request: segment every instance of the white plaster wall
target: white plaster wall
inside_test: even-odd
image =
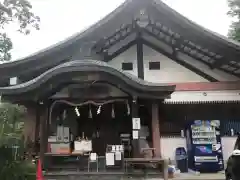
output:
[[[170,159],[171,161],[175,161],[175,149],[178,147],[182,147],[186,148],[186,140],[185,138],[177,137],[161,137],[160,144],[161,142],[161,150],[163,158]],[[234,145],[236,140],[236,137],[222,137],[223,154],[223,158],[225,162],[225,164],[230,155],[233,150]]]
[[[175,161],[175,149],[178,147],[184,147],[186,150],[186,140],[185,138],[177,137],[161,137],[160,143],[161,147],[162,157],[168,159],[172,160],[170,161]]]
[[[171,83],[190,82],[208,82],[208,81],[195,73],[180,65],[167,57],[152,49],[146,46],[143,47],[144,53],[144,79],[148,81],[154,82],[165,83]],[[149,62],[152,61],[160,61],[160,70],[149,70]]]
[[[138,76],[137,64],[136,49],[136,45],[135,45],[133,46],[126,51],[110,61],[109,64],[116,68],[121,69],[122,69],[122,64],[123,62],[127,63],[132,62],[133,64],[133,70],[131,71],[125,71],[128,72],[136,76]]]
[[[149,47],[144,45],[143,49],[144,67],[144,79],[151,82],[166,83],[172,83],[193,82],[209,82],[207,80],[188,69],[182,66],[165,56]],[[183,61],[197,68],[203,72],[207,74],[220,81],[235,81],[240,79],[217,69],[211,69],[206,65],[182,53],[178,53],[178,58]],[[119,69],[122,69],[122,62],[133,62],[133,70],[128,72],[132,74],[137,76],[138,72],[137,68],[137,64],[136,45],[135,45],[109,62],[109,64]],[[160,61],[160,70],[149,70],[149,61]],[[169,51],[171,48],[166,45],[158,44],[160,43],[155,43],[166,51]]]
[[[223,158],[226,164],[226,161],[229,157],[233,150],[235,143],[235,142],[237,138],[238,137],[222,137],[223,154]]]

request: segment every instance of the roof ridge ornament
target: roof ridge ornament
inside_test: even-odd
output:
[[[146,10],[147,9],[141,9],[139,13],[136,17],[136,19],[135,17],[137,25],[141,28],[144,28],[149,25],[150,21],[148,14]]]

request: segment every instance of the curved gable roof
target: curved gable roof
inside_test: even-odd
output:
[[[47,71],[41,75],[27,82],[20,84],[12,86],[4,87],[0,87],[0,92],[3,96],[6,95],[15,95],[28,92],[34,90],[38,88],[42,88],[41,84],[42,85],[57,76],[66,73],[82,72],[86,72],[93,73],[93,72],[100,73],[107,73],[109,78],[106,80],[113,83],[118,86],[121,86],[121,84],[115,84],[118,82],[111,82],[114,81],[114,77],[118,79],[124,84],[133,89],[133,92],[140,92],[150,97],[152,94],[150,93],[160,93],[164,92],[165,96],[169,96],[175,89],[175,85],[168,85],[157,83],[148,82],[144,80],[138,78],[131,74],[118,69],[113,67],[106,63],[101,61],[91,60],[77,60],[65,63],[64,63],[53,68]],[[160,95],[159,98],[163,98]]]

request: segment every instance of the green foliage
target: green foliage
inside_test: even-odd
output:
[[[21,142],[23,139],[22,134],[23,136],[23,131],[25,112],[25,108],[22,106],[17,105],[13,104],[5,103],[4,104],[0,104],[0,147],[3,146],[11,147],[16,144],[21,143]]]
[[[233,22],[232,23],[228,34],[229,38],[239,41],[240,41],[240,1],[238,0],[228,0],[228,4],[230,9],[228,12],[228,15],[234,18],[235,19],[237,19]]]
[[[25,113],[26,109],[22,106],[17,105],[13,104],[5,103],[0,105],[0,180],[27,180],[31,179],[26,175],[35,171],[35,167],[29,162],[23,160],[24,150],[23,129]]]
[[[18,155],[22,154],[19,152],[16,153],[16,149],[4,147],[1,147],[0,150],[1,155],[0,156],[0,174],[1,180],[26,180],[35,179],[35,175],[36,169],[35,165],[34,165],[29,161],[22,160],[22,157]]]
[[[11,57],[10,50],[11,50],[13,46],[11,40],[4,31],[4,28],[7,24],[14,23],[18,25],[18,29],[17,29],[20,33],[29,34],[30,32],[31,27],[35,28],[35,29],[39,30],[39,26],[40,18],[34,14],[31,10],[32,10],[32,6],[28,0],[2,0],[4,1],[0,1],[0,30],[1,28],[0,35],[0,61],[6,61],[11,59]]]

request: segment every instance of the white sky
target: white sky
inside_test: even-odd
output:
[[[78,32],[94,23],[102,18],[121,4],[125,0],[31,0],[35,13],[41,17],[40,31],[32,31],[30,35],[25,36],[16,32],[12,25],[7,28],[9,36],[13,39],[14,48],[12,52],[13,59],[18,59],[58,42],[75,33]],[[173,8],[185,16],[203,26],[211,30],[219,33],[223,35],[227,35],[228,30],[231,20],[226,14],[228,10],[227,0],[163,0]]]

